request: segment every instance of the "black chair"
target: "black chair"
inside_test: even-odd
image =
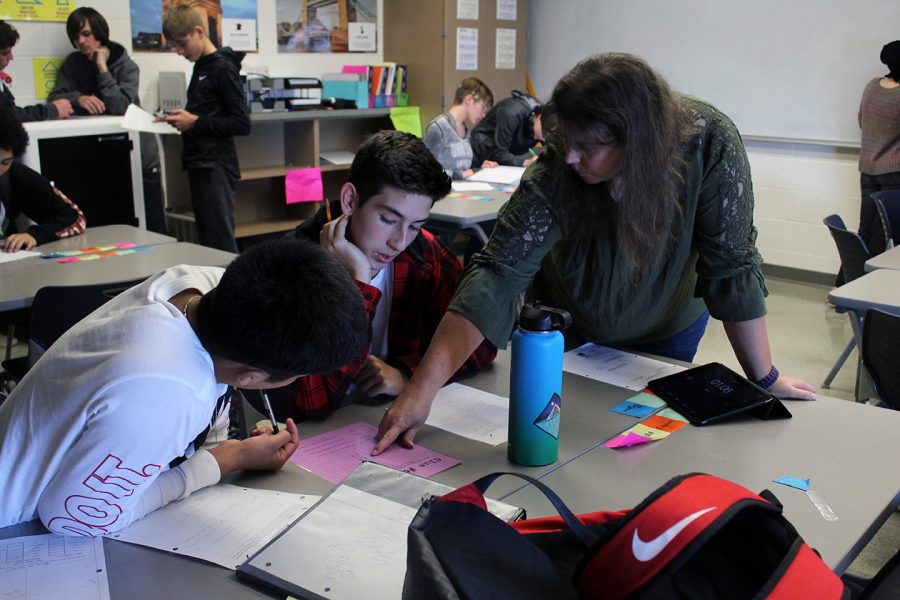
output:
[[[895,247],[900,246],[900,190],[882,190],[871,194],[871,197],[876,206],[877,211],[889,245]]]
[[[865,313],[861,353],[862,362],[870,378],[881,401],[889,408],[900,410],[900,316],[886,313],[876,309],[870,309]]]
[[[121,292],[145,280],[136,279],[127,281],[88,285],[64,286],[49,286],[41,288],[36,292],[31,308],[29,320],[29,329],[28,352],[26,356],[3,361],[4,376],[7,380],[20,381],[40,357],[59,337],[83,318]]]
[[[841,266],[846,284],[865,274],[865,262],[872,256],[864,241],[857,233],[849,231],[839,215],[834,214],[827,217],[822,221],[828,228],[836,244],[841,262]],[[851,339],[822,384],[823,389],[828,389],[855,346],[855,339]]]

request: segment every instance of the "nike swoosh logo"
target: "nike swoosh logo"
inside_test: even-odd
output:
[[[206,75],[201,75],[203,76],[198,76],[198,80],[201,81],[203,81],[206,77]]]
[[[646,542],[640,539],[637,529],[634,532],[632,543],[632,551],[636,559],[642,562],[647,562],[653,559],[664,550],[667,545],[682,531],[698,518],[711,511],[715,510],[716,506],[695,512],[672,526],[654,539]]]

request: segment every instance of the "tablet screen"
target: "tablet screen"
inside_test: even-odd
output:
[[[774,399],[772,395],[720,363],[710,363],[672,375],[648,382],[648,387],[686,417],[693,425],[703,425],[727,416],[762,406]]]

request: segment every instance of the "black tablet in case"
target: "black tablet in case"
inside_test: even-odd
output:
[[[735,415],[747,413],[764,420],[773,419],[790,418],[791,415],[779,400],[772,394],[720,363],[713,362],[648,382],[648,387],[696,426],[707,425]]]

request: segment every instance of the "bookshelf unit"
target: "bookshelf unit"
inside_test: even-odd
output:
[[[383,129],[393,129],[387,109],[363,109],[359,110],[314,110],[291,112],[251,113],[251,134],[234,138],[241,170],[241,178],[237,183],[235,207],[235,234],[237,239],[288,231],[313,214],[320,203],[301,203],[289,205],[285,203],[284,176],[290,168],[321,167],[325,198],[335,198],[348,177],[349,165],[320,164],[320,152],[343,150],[353,152],[366,136]],[[168,135],[163,137],[167,205],[170,230],[181,240],[196,241],[187,178],[181,168],[181,136]]]

